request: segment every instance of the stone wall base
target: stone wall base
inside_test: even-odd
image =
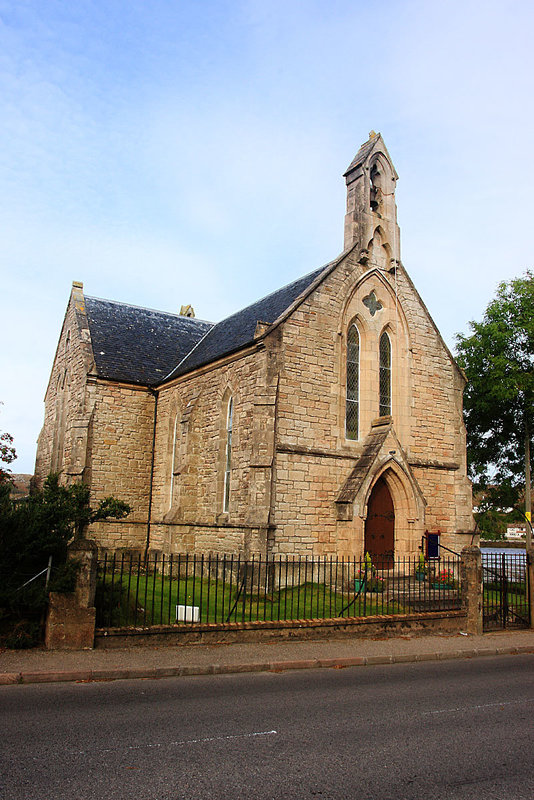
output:
[[[52,650],[75,650],[92,649],[94,645],[95,621],[96,612],[95,608],[83,608],[78,605],[78,599],[75,593],[62,593],[50,592],[46,627],[45,642],[46,648]]]
[[[216,624],[195,624],[184,626],[155,626],[148,628],[118,628],[96,629],[95,647],[108,649],[135,646],[148,646],[234,643],[285,640],[313,640],[327,638],[400,636],[405,634],[428,635],[437,634],[453,634],[465,629],[467,616],[464,610],[390,616],[375,616],[343,619],[272,622],[255,622]]]

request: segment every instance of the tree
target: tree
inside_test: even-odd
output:
[[[526,510],[530,512],[530,476],[532,453],[534,394],[534,275],[528,270],[524,276],[499,284],[496,296],[487,307],[482,322],[470,322],[471,336],[457,335],[457,358],[469,381],[464,396],[464,415],[467,432],[468,468],[476,491],[483,491],[487,504],[502,509],[517,506],[524,491]]]
[[[92,509],[90,505],[90,489],[85,484],[75,483],[68,486],[60,485],[58,475],[50,474],[46,480],[42,490],[16,501],[10,496],[10,482],[0,483],[0,625],[9,634],[15,624],[23,623],[20,641],[34,643],[40,632],[40,623],[46,603],[44,578],[34,581],[21,591],[22,586],[46,567],[49,557],[53,559],[52,579],[49,589],[68,591],[73,589],[76,572],[72,562],[67,562],[67,547],[70,541],[83,536],[87,526],[94,521],[109,518],[123,519],[130,511],[129,504],[108,496]]]
[[[0,463],[0,484],[11,481],[11,471],[7,468],[3,467],[2,464],[11,464],[16,458],[16,451],[13,445],[13,438],[9,433],[5,432],[4,433],[0,432]]]

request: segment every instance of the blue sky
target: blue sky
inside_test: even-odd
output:
[[[86,294],[171,311],[191,302],[200,318],[216,321],[336,256],[341,251],[345,200],[343,172],[372,128],[382,133],[400,177],[397,190],[402,259],[449,346],[470,320],[480,318],[499,281],[519,275],[534,264],[529,236],[533,220],[534,60],[533,52],[534,4],[529,0],[376,0],[372,3],[344,0],[0,0],[0,182],[1,268],[0,430],[12,432],[19,455],[14,472],[33,472],[36,439],[42,424],[44,394],[72,280],[83,280]]]

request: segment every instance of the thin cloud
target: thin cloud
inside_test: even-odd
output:
[[[36,437],[42,422],[42,400],[72,279],[84,280],[87,293],[171,311],[192,302],[199,316],[215,321],[336,256],[341,251],[345,195],[342,173],[371,128],[381,130],[400,176],[397,192],[403,261],[450,346],[469,319],[479,317],[498,283],[532,266],[527,236],[533,211],[530,188],[534,175],[528,148],[534,131],[531,103],[534,60],[530,44],[534,7],[523,1],[429,3],[418,0],[367,3],[311,0],[172,2],[80,0],[76,3],[0,0],[0,211],[2,215],[3,341],[12,343],[0,355],[3,376],[1,428],[14,434],[20,455],[16,470],[32,472]]]

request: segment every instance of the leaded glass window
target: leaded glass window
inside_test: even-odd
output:
[[[233,411],[233,398],[230,398],[228,402],[228,406],[226,430],[226,443],[225,466],[224,479],[223,502],[223,511],[227,512],[229,508],[230,488],[231,459],[232,445]]]
[[[359,434],[359,335],[356,325],[351,325],[348,332],[347,339],[347,362],[346,369],[347,373],[346,384],[346,438],[356,440]]]
[[[379,416],[391,416],[391,343],[388,335],[385,331],[380,337],[379,352]]]
[[[173,498],[175,478],[178,472],[178,435],[179,415],[176,414],[174,422],[172,441],[171,458],[171,472],[170,481],[169,504],[171,508],[173,503]]]

